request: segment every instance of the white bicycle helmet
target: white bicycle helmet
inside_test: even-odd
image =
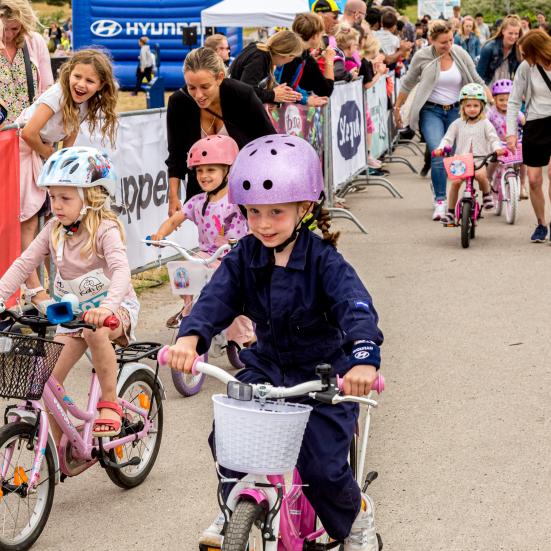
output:
[[[110,196],[114,196],[118,180],[113,166],[108,156],[92,147],[75,146],[58,150],[47,160],[42,169],[37,182],[38,188],[45,188],[53,186],[70,186],[79,188],[79,195],[83,198],[82,188],[100,186],[104,187]]]

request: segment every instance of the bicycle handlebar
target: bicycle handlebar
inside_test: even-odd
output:
[[[303,383],[290,387],[278,387],[267,384],[250,384],[253,396],[262,399],[281,399],[307,395],[321,402],[335,404],[343,402],[355,402],[377,408],[377,402],[369,398],[341,394],[343,380],[337,377],[337,385],[326,386],[320,379]],[[233,382],[241,383],[238,379],[217,366],[204,362],[196,360],[192,369],[192,374],[196,375],[202,373],[214,377],[225,384]],[[159,350],[157,357],[159,364],[164,366],[168,364],[168,345]],[[384,389],[384,378],[380,374],[372,388],[379,393]]]
[[[187,249],[176,243],[166,239],[155,241],[151,240],[151,236],[147,236],[142,242],[149,246],[153,245],[161,247],[171,247],[181,254],[186,260],[199,264],[210,265],[231,249],[230,244],[225,244],[220,247],[208,258],[202,258],[190,255]]]
[[[15,322],[30,327],[50,327],[60,325],[63,327],[71,329],[77,329],[84,328],[93,330],[97,329],[95,325],[89,324],[84,321],[77,320],[64,323],[56,323],[52,322],[46,317],[41,315],[35,314],[30,315],[26,314],[18,314],[12,310],[6,309],[2,310],[1,308],[4,304],[0,304],[0,320],[10,319]],[[116,329],[120,324],[120,320],[114,315],[110,315],[104,321],[103,326],[112,330]]]

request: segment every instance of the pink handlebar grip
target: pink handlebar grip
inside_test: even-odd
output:
[[[200,372],[196,370],[196,366],[197,362],[202,361],[204,361],[204,357],[202,354],[201,356],[197,356],[193,363],[192,369],[191,371],[192,375],[199,375],[200,373]]]
[[[110,330],[114,330],[118,328],[120,324],[119,320],[115,315],[111,315],[104,320],[103,326],[109,328]]]
[[[166,345],[158,351],[157,358],[157,359],[160,365],[165,366],[167,365],[168,361],[168,351],[169,347],[170,346]]]
[[[373,384],[371,388],[372,391],[376,391],[379,394],[381,394],[385,388],[385,379],[383,375],[379,373]],[[339,391],[343,392],[344,384],[344,379],[337,375],[337,384]]]

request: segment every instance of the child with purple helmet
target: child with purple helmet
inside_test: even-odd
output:
[[[313,148],[303,139],[287,135],[271,135],[256,139],[240,151],[229,175],[229,199],[246,210],[250,232],[225,258],[188,317],[182,322],[176,344],[169,349],[168,360],[172,368],[189,372],[196,357],[207,350],[213,336],[238,313],[244,313],[256,323],[257,343],[240,353],[246,367],[236,375],[243,382],[290,386],[316,379],[315,366],[321,363],[331,363],[333,375],[344,376],[344,393],[355,395],[367,395],[375,381],[380,364],[380,349],[383,339],[370,295],[354,270],[335,249],[337,235],[329,231],[328,213],[322,210],[323,182],[320,160]],[[305,432],[297,468],[305,485],[304,491],[330,537],[344,542],[344,551],[378,551],[378,545],[373,522],[373,502],[358,487],[348,463],[348,455],[358,416],[357,404],[348,403],[332,406],[309,400],[313,410]],[[223,521],[216,520],[203,534],[202,542],[214,546],[220,544]],[[310,230],[313,218],[322,233],[321,237]],[[238,477],[240,473],[223,472],[224,476]]]

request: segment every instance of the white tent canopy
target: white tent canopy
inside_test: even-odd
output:
[[[285,26],[290,27],[297,13],[309,12],[309,4],[308,0],[256,0],[225,0],[206,9],[201,12],[201,21],[203,29],[207,27],[264,27]]]

